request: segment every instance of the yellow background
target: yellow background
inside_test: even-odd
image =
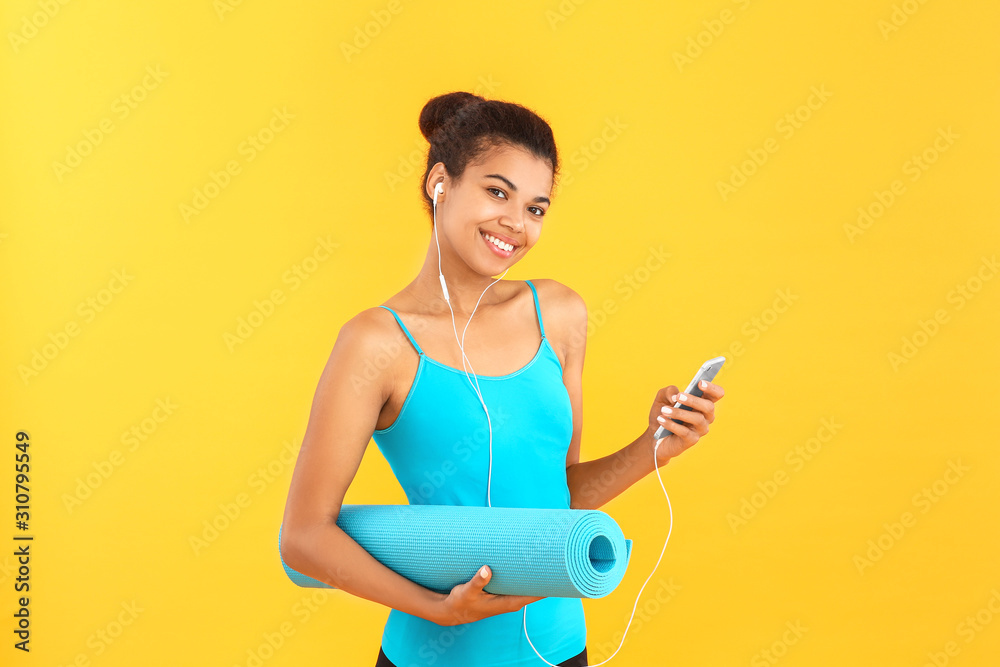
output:
[[[1000,8],[995,3],[843,2],[420,2],[290,3],[236,2],[104,3],[15,0],[3,4],[0,218],[3,520],[0,568],[1,663],[15,665],[248,665],[271,633],[288,632],[264,665],[373,665],[388,608],[339,593],[313,595],[284,577],[275,538],[316,383],[342,322],[400,290],[421,265],[430,235],[417,190],[426,150],[416,119],[430,96],[463,89],[527,105],[551,122],[565,168],[541,241],[506,279],[555,278],[584,295],[593,321],[584,376],[584,461],[613,452],[640,431],[657,388],[686,384],[701,361],[723,353],[730,359],[717,379],[727,392],[708,437],[663,469],[676,523],[662,563],[639,604],[662,597],[637,619],[613,665],[711,665],[994,664],[1000,649],[998,439],[1000,280],[985,262],[998,254]],[[666,500],[652,475],[604,507],[636,543],[632,566],[614,594],[585,602],[592,662],[609,656],[667,534]],[[31,433],[31,654],[13,650],[13,465],[15,432]],[[388,466],[372,445],[346,502],[405,502]],[[245,342],[229,347],[225,337],[276,289],[284,299]],[[181,213],[231,160],[240,169],[197,216]],[[844,230],[897,182],[905,190],[858,236]],[[775,152],[724,199],[718,187],[769,141]],[[247,501],[225,529],[198,551],[190,540],[239,499]],[[320,236],[338,247],[299,285],[284,278],[314,253]],[[293,116],[251,160],[244,142],[271,123],[276,108]],[[80,504],[66,505],[80,482],[109,464],[113,470]],[[906,163],[925,152],[935,161],[914,181]],[[670,258],[652,274],[640,271],[654,247]],[[76,147],[89,153],[67,172],[58,167]],[[132,451],[120,438],[135,427],[147,433]],[[50,357],[35,374],[22,373],[47,348]],[[177,406],[158,423],[157,400]],[[813,437],[811,460],[792,463]],[[957,285],[977,290],[959,307]],[[905,338],[920,346],[900,364]],[[102,122],[113,130],[86,146]],[[805,118],[790,134],[782,118]]]

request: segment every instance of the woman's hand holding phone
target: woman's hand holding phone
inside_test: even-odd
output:
[[[649,415],[649,423],[647,431],[654,443],[663,437],[656,450],[657,467],[664,465],[670,459],[697,443],[708,431],[715,418],[715,403],[724,396],[724,389],[711,381],[725,360],[723,356],[705,362],[685,391],[681,392],[674,384],[660,389],[653,402]]]

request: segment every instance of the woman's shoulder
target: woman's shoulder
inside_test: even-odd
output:
[[[401,332],[392,313],[388,310],[380,306],[372,306],[359,312],[345,322],[341,327],[337,337],[337,345],[345,346],[355,353],[364,355],[369,352],[377,351],[401,335]]]
[[[553,279],[544,278],[530,280],[531,284],[535,286],[540,303],[544,306],[550,306],[556,311],[579,314],[582,309],[585,317],[586,303],[582,296],[570,287]]]
[[[582,296],[570,287],[553,279],[531,279],[531,284],[535,286],[547,331],[570,333],[578,333],[586,328],[587,316],[587,310],[586,303]]]

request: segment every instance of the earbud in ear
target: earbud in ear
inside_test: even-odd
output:
[[[435,204],[439,194],[443,194],[443,184],[440,182],[438,182],[435,187],[434,192],[434,196],[433,198]]]

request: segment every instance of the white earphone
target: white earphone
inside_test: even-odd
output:
[[[502,279],[509,269],[505,270],[503,274],[487,287],[477,302],[466,326],[463,330],[462,339],[459,340],[453,311],[446,283],[441,268],[441,257],[436,218],[436,211],[438,195],[444,192],[442,181],[435,184],[433,200],[434,222],[434,231],[438,257],[439,271],[439,278],[444,298],[448,304],[452,316],[453,330],[463,358],[463,369],[486,414],[489,432],[489,462],[487,492],[487,506],[492,508],[491,499],[492,447],[492,426],[488,411],[478,384],[478,379],[464,350],[464,336],[482,297],[491,286]],[[465,367],[466,361],[474,374],[470,377]]]
[[[436,211],[437,199],[439,194],[443,194],[443,184],[439,181],[434,188],[433,204],[434,206],[434,225],[435,239],[438,244],[439,277],[445,301],[448,302],[450,308],[450,299],[445,281],[443,275],[441,272],[441,261],[440,248],[437,234]],[[463,350],[463,357],[464,355],[464,348]]]
[[[654,457],[654,469],[667,501],[670,523],[667,536],[656,564],[637,594],[633,609],[618,648],[604,661],[586,667],[598,667],[610,661],[618,652],[624,644],[624,640],[635,614],[636,608],[642,592],[659,566],[672,531],[673,522],[672,507],[660,474],[656,456],[657,450],[663,438],[656,441],[653,451]],[[462,340],[458,339],[457,328],[444,277],[441,271],[441,254],[437,232],[436,211],[438,195],[444,192],[442,183],[438,181],[433,191],[434,231],[438,252],[439,278],[445,300],[448,304],[452,315],[453,328],[463,359],[463,372],[468,359],[465,354],[463,342],[468,325],[463,330]],[[478,385],[478,379],[469,361],[469,367],[474,373],[470,378],[468,371],[464,371],[486,413],[489,429],[489,464],[487,490],[487,506],[491,507],[492,439],[492,427],[487,408]],[[528,635],[526,623],[527,604],[522,608],[523,616],[523,628],[526,639],[538,657],[550,667],[559,667],[544,658],[535,648]],[[508,268],[503,274],[487,287],[480,299],[490,287],[506,275]],[[470,317],[469,324],[479,304],[478,300]]]

